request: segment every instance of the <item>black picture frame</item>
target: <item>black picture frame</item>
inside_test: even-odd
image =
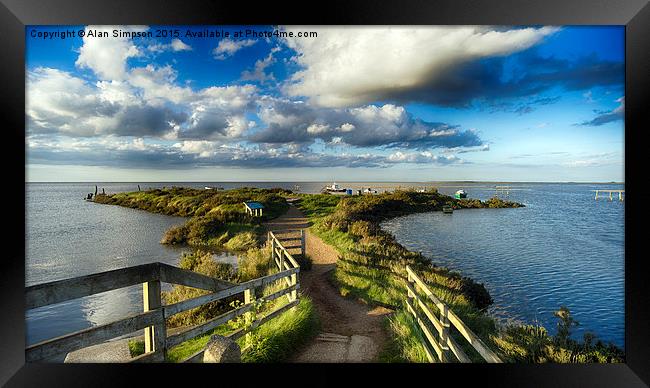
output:
[[[650,126],[647,119],[650,85],[650,7],[647,0],[608,1],[604,0],[514,0],[470,1],[450,0],[438,1],[394,0],[386,3],[367,0],[314,3],[291,1],[268,1],[256,3],[240,1],[171,1],[157,2],[114,0],[95,1],[81,0],[0,0],[0,43],[3,53],[0,63],[2,126],[4,137],[3,166],[12,179],[6,186],[5,208],[13,211],[4,233],[6,252],[0,266],[0,383],[9,386],[111,386],[132,385],[176,374],[190,386],[192,377],[202,377],[213,383],[225,384],[224,376],[240,376],[245,385],[254,381],[262,384],[271,377],[282,384],[297,370],[316,380],[307,385],[351,383],[357,380],[367,385],[373,381],[415,383],[415,376],[439,385],[443,379],[461,385],[470,381],[490,386],[645,386],[650,384],[649,299],[650,291],[644,268],[648,254],[643,252],[648,211],[642,208],[650,196],[644,189],[647,146],[641,139]],[[25,364],[24,286],[25,282],[24,256],[26,247],[19,244],[25,229],[25,192],[18,189],[25,181],[25,170],[20,167],[25,161],[24,133],[25,128],[25,25],[68,25],[93,24],[376,24],[579,25],[626,25],[625,169],[626,183],[625,216],[626,239],[625,254],[625,364],[549,365],[512,364],[432,365],[222,365],[203,367],[199,365]]]

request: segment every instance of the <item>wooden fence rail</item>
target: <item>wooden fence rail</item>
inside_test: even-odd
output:
[[[298,277],[300,266],[270,231],[276,243],[273,247],[272,259],[280,264],[276,273],[238,284],[221,280],[158,262],[31,286],[25,289],[27,310],[139,284],[143,285],[143,312],[110,323],[89,328],[37,343],[26,348],[26,361],[35,362],[107,341],[120,336],[144,329],[145,353],[129,361],[136,362],[165,361],[168,349],[195,337],[206,334],[213,329],[253,310],[253,298],[256,289],[267,286],[277,281],[285,280],[288,286],[269,295],[261,296],[262,301],[270,301],[285,295],[290,299],[288,303],[255,320],[247,327],[230,334],[230,338],[238,338],[262,324],[299,303],[297,292],[299,288]],[[176,314],[210,303],[223,300],[241,294],[245,303],[204,323],[170,336],[166,334],[166,319]],[[176,284],[211,291],[207,294],[168,305],[162,305],[161,282]],[[196,362],[204,349],[184,361]]]
[[[305,233],[302,229],[299,230],[286,230],[281,232],[294,234],[299,231],[299,237],[285,237],[281,239],[277,236],[278,232],[269,231],[267,241],[270,241],[271,245],[271,261],[275,263],[279,271],[287,271],[300,268],[299,264],[283,245],[282,241],[300,240],[300,255],[305,256]],[[298,284],[297,273],[293,273],[286,281],[288,287]],[[295,289],[288,297],[290,303],[297,299],[297,291]]]
[[[406,266],[408,280],[406,286],[408,295],[406,301],[407,309],[415,318],[426,339],[424,346],[429,361],[433,363],[436,359],[430,349],[434,351],[439,361],[444,362],[459,361],[465,363],[472,362],[450,333],[450,328],[454,327],[462,336],[481,356],[487,363],[501,363],[500,358],[482,342],[480,338],[443,302],[431,292],[429,288],[410,267]],[[430,308],[427,299],[436,307],[437,314]],[[419,291],[425,294],[428,299],[421,298]],[[430,330],[432,325],[434,330]]]

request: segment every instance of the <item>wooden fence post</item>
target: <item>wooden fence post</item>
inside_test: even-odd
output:
[[[296,286],[297,284],[297,275],[298,274],[294,273],[291,276],[291,286]],[[295,289],[292,291],[291,292],[290,301],[292,302],[296,300],[297,300],[297,290]]]
[[[247,305],[252,303],[252,294],[254,290],[255,289],[248,289],[244,290],[244,305]],[[251,324],[254,319],[253,315],[252,317],[253,312],[248,312],[246,313],[245,314],[245,319],[247,324]],[[248,345],[250,341],[251,335],[250,330],[246,334],[246,344]]]
[[[145,353],[155,351],[159,351],[162,356],[163,361],[166,356],[166,348],[165,344],[166,340],[166,326],[164,320],[163,320],[162,324],[159,324],[145,328],[144,333]],[[144,312],[150,311],[162,307],[161,294],[161,284],[159,280],[143,283],[143,302]]]
[[[279,265],[275,258],[276,254],[276,248],[274,235],[272,233],[272,238],[271,243],[272,241],[271,250],[271,257],[274,262],[276,266],[280,266]],[[280,271],[283,269],[279,268],[279,272]]]
[[[306,255],[305,238],[305,234],[304,229],[302,229],[300,230],[301,246],[301,253],[303,257],[303,259]]]
[[[448,307],[445,303],[440,310],[440,322],[442,327],[442,331],[440,335],[440,346],[442,350],[443,359],[441,361],[445,362],[447,358],[445,354],[449,349],[449,333],[450,323],[448,317]]]
[[[284,255],[282,251],[282,249],[278,256],[279,260],[279,270],[280,272],[284,271]]]

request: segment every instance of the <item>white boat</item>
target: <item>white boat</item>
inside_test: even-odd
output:
[[[455,197],[456,199],[467,198],[467,192],[466,192],[462,189],[459,190],[455,192]]]
[[[377,194],[377,190],[371,189],[372,188],[367,188],[362,192],[365,194]]]
[[[329,186],[326,186],[323,190],[324,192],[335,193],[345,193],[346,191],[346,189],[345,188],[341,188],[339,185],[334,182],[334,183]]]

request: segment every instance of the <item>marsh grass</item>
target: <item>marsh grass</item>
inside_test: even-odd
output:
[[[379,356],[379,360],[383,362],[393,362],[426,363],[428,360],[423,345],[423,339],[419,328],[413,318],[411,314],[403,310],[399,310],[386,319],[384,323],[388,332],[393,333],[387,345],[382,351]]]

